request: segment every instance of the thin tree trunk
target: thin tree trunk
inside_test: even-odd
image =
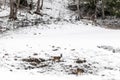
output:
[[[20,0],[18,0],[17,4],[16,5],[15,7],[14,5],[14,19],[17,19],[17,13],[19,8],[20,2]]]
[[[37,4],[38,2],[36,12],[40,12],[40,0],[38,0]]]
[[[80,0],[78,0],[77,4],[78,16],[78,20],[82,19],[83,18],[81,14],[80,7]]]
[[[42,11],[43,5],[43,0],[41,0],[41,4],[40,8]]]
[[[102,0],[102,19],[106,18],[105,17],[105,13],[104,6],[105,5],[104,0]]]
[[[10,14],[9,19],[12,19],[14,11],[13,8],[13,0],[10,0]]]
[[[95,13],[94,17],[96,20],[97,16],[97,6],[98,0],[94,0],[95,10],[95,11],[94,15]]]
[[[33,0],[31,0],[31,1],[29,5],[31,11],[33,8]]]
[[[18,0],[17,6],[17,10],[18,8],[19,10],[20,0]]]
[[[33,13],[43,16],[40,12],[40,0],[38,0],[37,4],[37,8],[35,12]]]

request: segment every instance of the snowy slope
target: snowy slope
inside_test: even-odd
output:
[[[8,71],[0,74],[4,76],[6,75],[10,75],[10,76],[14,75],[23,79],[24,80],[31,80],[35,79],[35,80],[39,78],[45,80],[50,78],[52,80],[66,79],[73,80],[74,78],[77,80],[81,79],[84,80],[97,80],[95,79],[104,80],[119,80],[120,69],[120,57],[119,52],[117,52],[113,53],[112,49],[119,49],[120,45],[119,40],[120,40],[119,35],[120,31],[118,30],[113,30],[105,29],[97,27],[90,25],[86,25],[81,22],[78,24],[76,24],[64,23],[64,25],[60,24],[56,25],[55,24],[47,25],[36,27],[21,28],[17,30],[11,31],[6,32],[8,33],[1,34],[0,43],[0,52],[1,62],[0,64],[4,72],[4,68]],[[36,68],[28,70],[24,70],[23,64],[24,65],[29,65],[21,61],[21,59],[30,57],[47,59],[51,56],[58,55],[63,54],[62,60],[65,62],[55,63],[49,68],[51,69],[45,68]],[[63,66],[67,66],[65,65],[70,65],[74,66],[71,68],[75,68],[75,66],[83,68],[86,72],[81,75],[77,76],[71,75],[69,75],[69,68],[67,73],[64,71]],[[86,59],[87,62],[82,64],[77,64],[76,65],[75,60],[79,58],[82,59]],[[87,64],[85,65],[91,64],[90,69],[83,66],[83,64]],[[27,75],[24,77],[20,77],[25,75],[22,74],[24,73]],[[17,77],[11,77],[11,79],[15,79]],[[102,46],[107,47],[107,49],[101,47]],[[3,79],[7,79],[6,77],[2,77]],[[59,49],[55,52],[54,49]],[[39,55],[34,55],[34,53],[36,53]],[[55,75],[53,76],[51,78],[51,75]],[[17,61],[14,59],[18,59]],[[9,70],[11,71],[13,72],[9,72]],[[40,76],[45,75],[42,77]],[[52,64],[51,62],[50,65]],[[60,76],[57,75],[62,75]]]
[[[96,26],[89,24],[86,23],[88,22],[77,22],[69,23],[71,22],[60,21],[60,22],[48,24],[43,24],[16,29],[12,30],[2,33],[0,33],[0,79],[3,80],[41,80],[39,79],[45,80],[49,80],[47,79],[54,80],[120,80],[120,42],[119,44],[120,38],[120,30],[115,30],[100,28],[100,26]],[[47,16],[42,16],[45,21],[49,19],[49,17],[60,18],[70,20],[70,16],[74,13],[68,14],[70,11],[66,9],[69,2],[68,0],[45,0],[45,3],[43,7],[42,13],[47,14]],[[20,11],[22,15],[28,15],[27,17],[31,19],[41,18],[41,16],[33,15]],[[8,17],[9,14],[9,10],[6,6],[7,10],[0,11],[1,17],[6,16]],[[59,62],[51,60],[55,56],[60,56],[62,53],[62,56]],[[8,25],[6,17],[5,18],[1,18],[1,20],[5,20],[3,24],[3,26],[13,27],[12,25]],[[80,74],[72,74],[79,68],[83,70],[85,70]],[[17,16],[21,19],[20,15]],[[44,60],[42,61],[40,63],[40,60]]]

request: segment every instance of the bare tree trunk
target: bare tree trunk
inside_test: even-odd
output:
[[[18,0],[17,6],[17,10],[18,8],[19,10],[20,0]]]
[[[97,14],[97,6],[98,0],[94,0],[95,9],[95,13],[92,14],[90,18],[91,21],[92,19],[93,23],[91,24],[96,24]]]
[[[31,1],[29,5],[31,11],[33,8],[33,0],[31,0]]]
[[[97,4],[98,0],[94,0],[95,10],[95,14],[94,12],[95,16],[94,14],[94,19],[98,18],[97,17]]]
[[[10,19],[16,20],[17,18],[17,11],[19,7],[20,0],[18,0],[18,1],[17,5],[16,2],[14,0],[10,0],[10,14],[9,19]]]
[[[20,0],[18,0],[18,1],[15,6],[17,8],[14,8],[14,18],[17,19],[17,13],[19,8],[20,2]]]
[[[42,11],[43,5],[43,0],[41,0],[41,4],[40,8]]]
[[[37,4],[37,8],[35,12],[33,13],[43,16],[40,12],[40,0],[38,0]]]
[[[12,19],[13,17],[14,10],[13,7],[13,0],[10,0],[10,14],[9,19]]]
[[[37,4],[38,2],[36,12],[40,12],[40,0],[38,0]]]
[[[80,0],[77,0],[77,4],[78,16],[78,20],[82,19],[83,18],[80,10]]]
[[[104,0],[102,0],[102,19],[106,18],[105,17],[105,13],[104,6],[105,5]]]

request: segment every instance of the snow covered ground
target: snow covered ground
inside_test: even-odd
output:
[[[25,27],[7,31],[7,32],[0,33],[0,79],[3,80],[49,80],[47,79],[54,80],[120,80],[120,41],[119,43],[120,39],[119,33],[120,35],[120,30],[115,30],[102,28],[99,26],[95,26],[87,23],[86,21],[82,22],[81,21],[72,23],[64,21],[56,22],[58,23],[45,24],[41,24],[33,26]],[[71,14],[67,14],[71,12],[70,11],[66,9],[65,3],[66,4],[69,2],[66,0],[56,0],[55,2],[51,2],[54,0],[50,0],[48,1],[46,0],[47,5],[44,5],[42,12],[50,16],[44,16],[43,18],[47,20],[51,16],[55,18],[69,19]],[[0,12],[2,18],[1,20],[5,19],[4,24],[4,26],[12,27],[12,25],[6,25],[7,20],[5,16],[9,17],[8,16],[9,14],[9,10],[6,6],[7,9]],[[62,56],[59,61],[54,61],[53,59],[55,56],[60,57],[61,53],[63,55]],[[28,14],[29,18],[39,18],[39,16],[33,15]],[[77,72],[78,69],[81,69],[81,73],[79,75]],[[27,13],[22,12],[21,14],[26,15]]]
[[[98,27],[91,25],[92,24],[87,25],[81,22],[79,22],[75,24],[67,23],[63,23],[47,25],[41,25],[32,27],[20,28],[16,30],[10,31],[7,32],[0,35],[0,57],[1,63],[0,61],[1,72],[0,70],[1,79],[7,80],[10,79],[15,80],[16,78],[20,80],[22,79],[25,80],[36,80],[40,79],[45,80],[49,79],[54,80],[60,80],[62,79],[67,80],[65,79],[71,80],[75,79],[76,80],[82,79],[83,80],[97,80],[95,79],[102,80],[119,80],[120,72],[120,55],[119,48],[120,50],[120,45],[119,41],[120,41],[119,35],[120,31],[118,30],[114,30],[106,29]],[[40,67],[40,64],[36,65],[40,68],[34,66],[33,68],[30,68],[31,64],[30,64],[26,62],[22,61],[22,59],[29,58],[42,58],[46,60],[48,60],[53,56],[58,56],[61,54],[63,55],[61,61],[62,62],[54,62],[50,61],[48,62],[46,61],[47,66],[45,67]],[[84,72],[80,75],[77,76],[72,74],[71,69],[75,69],[78,68],[84,69]],[[83,60],[85,59],[87,61],[84,63],[78,63],[74,62],[78,59]],[[68,66],[73,65],[70,67]]]

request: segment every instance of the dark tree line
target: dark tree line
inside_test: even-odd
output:
[[[10,14],[9,19],[16,20],[17,19],[17,15],[18,9],[21,7],[19,6],[29,7],[29,10],[32,10],[33,6],[33,0],[10,0]],[[35,12],[33,13],[40,15],[41,15],[40,12],[41,8],[42,10],[43,4],[43,0],[38,0],[37,3],[36,7],[37,5],[37,7]],[[29,2],[28,3],[28,1],[29,1]]]
[[[94,18],[100,18],[105,19],[107,15],[108,16],[111,16],[120,17],[120,0],[73,0],[73,1],[78,3],[77,6],[78,14],[79,18],[83,19],[81,18],[88,16],[86,17],[92,18],[96,19]],[[74,5],[73,7],[75,7]]]
[[[69,0],[75,2],[76,2],[76,6],[78,15],[78,19],[81,19],[85,17],[89,17],[89,19],[95,19],[100,18],[105,19],[107,15],[108,16],[113,16],[120,17],[120,0]],[[29,10],[32,10],[33,8],[33,0],[9,0],[10,2],[10,17],[8,18],[15,20],[17,19],[17,14],[18,10],[21,6],[25,6],[29,7]],[[42,9],[43,5],[43,0],[38,0],[36,6],[35,4],[36,8],[36,9],[34,13],[40,15],[42,15],[40,11]]]

